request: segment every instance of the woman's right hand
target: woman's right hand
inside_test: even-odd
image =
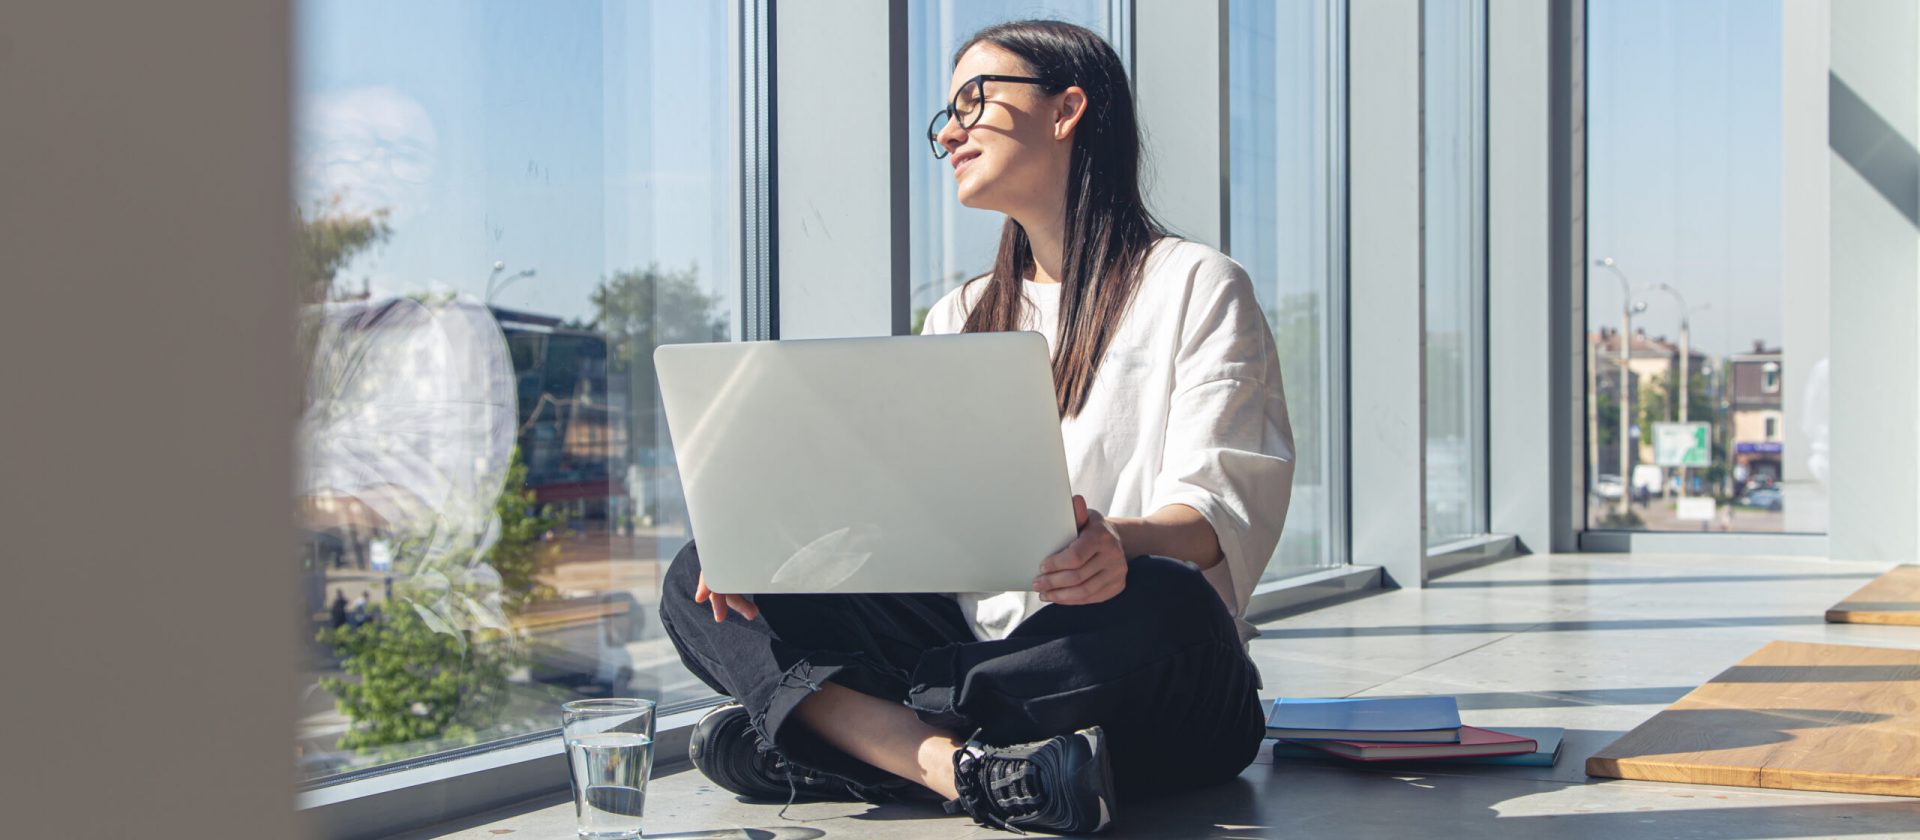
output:
[[[759,612],[758,607],[745,595],[715,593],[706,585],[702,571],[697,583],[694,599],[697,603],[710,603],[716,623],[723,622],[729,609],[738,613],[748,620],[757,619]]]

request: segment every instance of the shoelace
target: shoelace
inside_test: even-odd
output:
[[[1031,817],[1039,813],[1044,802],[1039,772],[1032,757],[1013,757],[990,755],[978,739],[978,730],[955,755],[955,784],[959,797],[945,809],[950,813],[963,809],[977,821],[1022,835],[1027,833],[1011,824],[1010,820]]]
[[[841,777],[814,770],[794,762],[775,749],[767,747],[760,750],[760,756],[767,761],[766,771],[770,776],[785,780],[789,788],[789,798],[777,816],[780,820],[793,819],[786,816],[787,810],[797,802],[798,784],[817,785],[831,780],[846,785],[849,792],[868,802],[880,801]]]
[[[783,820],[789,819],[785,814],[797,800],[797,784],[792,763],[779,753],[769,744],[762,742],[755,746],[762,757],[771,756],[767,769],[773,775],[786,781],[789,788],[789,798],[776,817]],[[781,674],[781,687],[795,687],[804,686],[810,693],[821,691],[821,684],[796,673],[798,667]],[[754,730],[759,731],[760,721],[756,720]],[[791,685],[798,682],[799,686]]]
[[[1008,814],[1009,818],[1031,815],[1037,811],[1040,799],[1037,774],[1031,760],[990,757],[984,759],[984,769],[995,805]],[[1017,807],[1020,813],[1013,813]]]

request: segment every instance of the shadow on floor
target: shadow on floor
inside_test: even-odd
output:
[[[1709,682],[1720,683],[1824,683],[1849,682],[1920,682],[1920,668],[1913,665],[1794,665],[1788,666],[1752,665],[1748,666],[1733,666],[1715,677]]]
[[[825,831],[815,828],[776,827],[772,828],[744,828],[646,835],[654,840],[812,840],[826,835]]]
[[[1793,731],[1876,723],[1889,719],[1890,715],[1868,712],[1794,708],[1762,710],[1704,709],[1666,709],[1652,719],[1661,722],[1655,731],[1636,730],[1621,740],[1631,753],[1641,756],[1715,752],[1794,741]]]
[[[1746,838],[1837,836],[1908,831],[1920,823],[1920,802],[1902,799],[1771,805],[1698,806],[1741,790],[1681,785],[1628,798],[1616,795],[1600,799],[1583,795],[1599,785],[1463,775],[1425,775],[1410,767],[1394,771],[1330,768],[1277,771],[1255,768],[1233,784],[1132,808],[1111,836],[1131,838],[1378,837],[1431,835],[1438,829],[1446,836],[1484,838],[1610,838],[1635,837]],[[1502,811],[1540,809],[1521,800],[1543,796],[1566,801],[1549,814],[1503,816]],[[1612,811],[1578,811],[1580,803],[1603,803]],[[1669,809],[1655,810],[1655,801]]]
[[[1279,628],[1262,629],[1258,640],[1459,634],[1510,634],[1526,632],[1562,632],[1665,629],[1699,629],[1716,627],[1825,625],[1824,616],[1749,616],[1705,619],[1622,619],[1579,621],[1401,625]]]
[[[1427,589],[1571,586],[1680,584],[1801,581],[1816,580],[1868,580],[1878,576],[1871,573],[1835,573],[1829,574],[1751,575],[1719,575],[1656,577],[1584,578],[1564,578],[1533,580],[1487,580],[1483,581],[1447,580],[1430,581],[1425,585]]]
[[[1546,708],[1578,706],[1629,706],[1670,704],[1693,690],[1697,686],[1664,686],[1612,689],[1584,689],[1531,692],[1516,691],[1502,692],[1474,692],[1453,694],[1457,701],[1459,709],[1468,710]]]

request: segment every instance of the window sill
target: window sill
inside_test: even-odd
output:
[[[1520,554],[1516,537],[1508,534],[1486,534],[1433,546],[1428,549],[1423,571],[1424,580],[1430,580],[1518,556]]]
[[[1344,565],[1261,583],[1249,598],[1246,619],[1253,623],[1279,616],[1323,607],[1358,596],[1378,591],[1382,588],[1381,567]]]
[[[346,840],[382,837],[509,805],[568,788],[568,769],[558,730],[522,743],[308,788],[296,795],[295,805],[313,836]],[[691,728],[721,697],[704,704],[665,715],[656,724],[655,773],[674,772],[687,763],[687,747]]]
[[[1587,530],[1579,533],[1579,549],[1584,552],[1681,553],[1738,555],[1827,556],[1830,550],[1827,534],[1774,532],[1694,532],[1660,531]]]

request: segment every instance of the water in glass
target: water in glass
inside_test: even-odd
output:
[[[575,795],[579,837],[600,840],[635,838],[641,837],[645,790],[652,762],[653,739],[643,733],[609,732],[570,738],[566,741]]]

